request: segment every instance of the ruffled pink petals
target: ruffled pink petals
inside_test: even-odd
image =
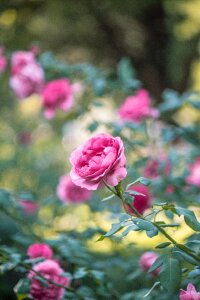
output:
[[[91,190],[95,190],[102,185],[103,179],[109,184],[113,186],[118,184],[121,180],[125,178],[127,173],[126,171],[125,164],[126,160],[124,154],[124,149],[122,141],[119,137],[114,137],[108,134],[99,134],[90,139],[85,143],[72,152],[70,157],[70,161],[72,165],[72,169],[70,174],[73,182],[78,185],[86,188]]]

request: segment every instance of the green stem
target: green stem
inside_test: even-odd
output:
[[[149,221],[148,219],[148,221],[156,227],[159,231],[161,233],[170,241],[172,242],[172,244],[185,253],[193,258],[198,262],[200,262],[200,257],[192,253],[189,248],[187,250],[187,247],[183,245],[176,242],[162,227],[155,222]],[[127,213],[132,216],[127,210],[125,204],[125,200],[123,196],[123,191],[121,187],[121,183],[119,183],[116,187],[115,185],[115,190],[114,194],[118,196],[118,198],[120,198]],[[130,207],[134,212],[137,218],[139,218],[143,220],[147,220],[134,208],[134,206],[129,205]],[[112,190],[109,186],[105,185],[110,188],[108,189],[112,191]],[[185,247],[183,249],[182,245],[183,246]],[[128,205],[127,203],[126,205]]]

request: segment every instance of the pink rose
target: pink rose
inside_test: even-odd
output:
[[[200,157],[197,157],[194,163],[189,166],[189,174],[186,179],[186,182],[189,184],[194,185],[200,187]]]
[[[169,174],[171,170],[172,166],[170,162],[165,154],[162,154],[157,158],[148,159],[147,164],[143,171],[144,177],[151,178],[156,178],[160,177],[161,174],[169,175]]]
[[[11,76],[9,82],[10,86],[18,98],[23,99],[35,93],[40,93],[43,85],[44,79],[44,75],[43,71],[41,67],[38,63],[30,63],[21,68],[20,71]]]
[[[60,200],[67,203],[79,203],[87,200],[90,199],[91,195],[91,192],[88,190],[84,188],[82,188],[78,186],[73,183],[70,176],[68,175],[64,175],[60,177],[58,186],[57,187],[57,195]]]
[[[11,74],[13,75],[18,73],[26,66],[30,64],[35,64],[36,62],[34,53],[31,51],[17,51],[13,53],[11,59]]]
[[[150,268],[154,263],[158,257],[158,256],[155,252],[151,251],[148,251],[146,252],[140,257],[139,262],[140,267],[143,271],[148,272],[148,271]],[[160,268],[158,268],[152,272],[151,273],[151,274],[156,276],[160,271]]]
[[[124,153],[124,148],[122,140],[118,137],[114,137],[109,134],[98,134],[87,141],[71,153],[70,160],[72,167],[71,173],[70,173],[72,181],[77,185],[90,190],[96,190],[99,186],[103,185],[104,180],[108,185],[115,186],[123,179],[126,177],[127,173],[125,166],[126,160]]]
[[[38,275],[32,271],[30,271],[28,275],[28,277],[31,281],[30,296],[35,300],[62,300],[64,296],[64,288],[57,286],[52,283],[47,282],[47,286],[41,283],[37,278]],[[64,271],[55,261],[51,260],[46,260],[44,261],[36,264],[33,268],[33,270],[40,273],[45,278],[55,282],[56,283],[64,286],[67,287],[69,286],[70,282],[69,278],[67,276],[63,276]]]
[[[35,202],[31,201],[27,199],[20,199],[19,202],[21,206],[23,209],[24,213],[28,215],[32,215],[36,214],[36,213],[38,209],[38,204]]]
[[[30,245],[27,251],[28,256],[32,259],[36,258],[40,258],[40,257],[48,259],[51,259],[53,256],[53,252],[49,245],[40,243],[37,243]]]
[[[49,119],[53,117],[55,113],[56,109],[60,109],[66,112],[73,106],[74,102],[73,91],[74,93],[73,87],[70,83],[68,79],[63,78],[61,79],[53,80],[46,84],[46,85],[43,90],[42,95],[42,102],[44,109],[44,113],[45,117]]]
[[[132,206],[141,214],[143,214],[146,209],[150,208],[152,202],[152,198],[148,187],[141,184],[137,184],[129,188],[129,190],[132,190],[142,194],[144,195],[134,195],[134,200]],[[126,208],[128,212],[134,215],[134,212],[132,208],[127,205],[126,204]]]
[[[5,69],[7,65],[7,60],[5,56],[4,55],[4,51],[3,47],[0,47],[0,73],[2,73]]]
[[[189,283],[187,287],[187,290],[186,291],[181,289],[180,294],[180,295],[179,299],[182,300],[200,300],[200,292],[197,292],[193,284]]]
[[[159,116],[159,113],[157,109],[155,109],[151,108],[151,100],[148,93],[145,89],[139,89],[135,95],[127,97],[127,98],[124,103],[120,107],[118,112],[122,120],[127,121],[136,122],[134,123],[139,123],[141,122],[148,117],[152,117],[155,118]]]
[[[174,191],[174,186],[170,185],[169,184],[166,188],[166,192],[169,194],[172,194]]]

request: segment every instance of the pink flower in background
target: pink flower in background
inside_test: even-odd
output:
[[[74,102],[73,91],[74,93],[73,87],[70,83],[68,79],[62,78],[63,79],[59,79],[48,82],[45,86],[42,93],[42,104],[44,108],[44,113],[45,117],[49,119],[53,117],[54,117],[55,112],[58,108],[66,112],[73,106]]]
[[[169,185],[166,187],[166,191],[168,194],[172,194],[174,191],[174,186],[173,185]]]
[[[64,288],[57,286],[52,283],[47,282],[47,286],[41,283],[37,278],[38,275],[32,271],[30,271],[28,277],[31,281],[30,296],[35,300],[62,300],[64,296]],[[67,276],[63,276],[64,271],[58,264],[58,263],[52,260],[45,260],[45,261],[38,263],[34,265],[33,270],[40,273],[45,278],[67,287],[70,285],[70,281],[68,277]]]
[[[180,292],[180,296],[179,299],[182,300],[200,300],[200,292],[197,292],[194,285],[190,283],[189,283],[187,287],[187,288],[186,292],[185,290],[181,290]]]
[[[13,53],[11,59],[11,74],[13,75],[18,73],[26,66],[30,64],[35,64],[36,62],[35,56],[33,52],[31,51],[17,51]]]
[[[187,178],[186,177],[186,182],[189,184],[194,185],[200,187],[200,157],[197,157],[194,163],[189,166],[189,174]]]
[[[159,116],[159,113],[157,109],[155,109],[151,108],[151,100],[148,93],[145,89],[139,89],[135,95],[127,97],[127,98],[124,103],[120,107],[118,112],[122,120],[127,121],[138,123],[142,122],[145,118],[150,117],[151,117],[155,118]]]
[[[23,99],[35,93],[40,93],[42,89],[44,81],[44,74],[42,69],[40,65],[36,63],[32,63],[25,66],[17,73],[16,73],[10,77],[10,86],[13,90],[15,94],[18,98]]]
[[[32,215],[36,214],[36,213],[38,210],[38,204],[35,202],[31,201],[27,199],[20,199],[19,202],[20,204],[23,209],[24,213],[28,215]]]
[[[148,251],[146,252],[140,257],[139,262],[140,267],[143,271],[148,272],[148,271],[150,268],[154,263],[158,257],[158,256],[155,252],[151,251]],[[160,268],[158,268],[152,272],[151,273],[152,275],[156,275],[160,272]]]
[[[78,186],[73,183],[70,176],[68,175],[64,175],[60,177],[58,186],[57,187],[57,195],[60,200],[67,203],[79,203],[90,199],[91,195],[91,191],[88,190],[84,188],[82,188]]]
[[[158,158],[153,158],[148,160],[143,172],[144,177],[151,178],[158,178],[162,174],[168,175],[170,173],[172,166],[170,162],[165,154],[161,154]]]
[[[29,96],[34,93],[40,93],[42,89],[44,82],[44,74],[43,70],[37,61],[35,57],[35,54],[31,51],[18,51],[13,53],[11,60],[11,69],[10,86],[18,98],[23,99]]]
[[[150,208],[152,201],[152,197],[151,195],[148,187],[141,184],[137,184],[129,188],[129,190],[132,190],[144,195],[132,195],[134,196],[133,207],[141,214],[143,214],[146,209]],[[127,205],[126,204],[126,208],[128,212],[134,215],[134,212],[132,208]]]
[[[27,251],[28,256],[32,259],[36,258],[40,258],[51,259],[53,256],[53,251],[49,245],[40,243],[37,243],[30,245]]]
[[[126,159],[124,153],[124,148],[122,140],[118,137],[114,137],[109,134],[98,134],[87,141],[82,145],[72,152],[70,157],[70,161],[72,165],[72,169],[70,175],[72,180],[76,185],[80,186],[89,190],[96,190],[98,187],[103,185],[104,180],[108,185],[115,186],[123,179],[126,177],[127,173],[125,165],[126,163]]]
[[[7,60],[5,56],[4,55],[4,48],[2,47],[0,47],[0,73],[2,73],[5,69],[7,65]]]

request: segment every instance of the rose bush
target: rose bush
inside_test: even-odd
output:
[[[198,94],[188,93],[180,95],[173,91],[164,91],[162,103],[153,108],[149,94],[134,76],[130,62],[127,58],[120,60],[115,76],[89,64],[69,64],[61,62],[48,52],[40,54],[33,47],[32,51],[15,51],[11,57],[11,70],[7,79],[7,71],[2,73],[2,79],[10,82],[17,97],[24,98],[36,93],[37,97],[32,97],[20,103],[10,97],[11,93],[7,91],[7,101],[2,101],[1,124],[1,133],[3,163],[1,167],[0,214],[0,291],[2,299],[16,299],[15,293],[19,299],[87,299],[154,300],[199,299],[200,282],[199,235],[200,230],[199,213],[199,123],[189,126],[170,121],[167,117],[174,118],[185,105],[190,105],[199,112]],[[75,92],[80,93],[75,101]],[[62,109],[61,114],[55,112]],[[120,123],[117,114],[121,117]]]

